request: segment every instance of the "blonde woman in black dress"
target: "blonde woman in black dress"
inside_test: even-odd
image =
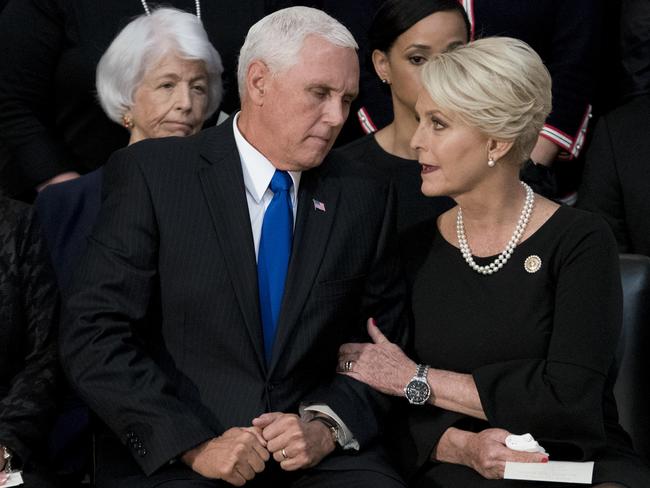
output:
[[[413,486],[521,487],[521,481],[503,480],[505,462],[596,461],[592,479],[596,486],[650,487],[650,474],[634,454],[628,436],[618,424],[610,374],[621,323],[622,300],[616,244],[606,224],[598,216],[556,204],[536,194],[518,179],[520,165],[528,158],[551,107],[551,79],[539,56],[524,42],[508,38],[487,38],[434,57],[422,70],[423,87],[416,103],[419,125],[411,143],[421,163],[422,192],[428,196],[450,195],[457,204],[428,228],[415,231],[407,253],[415,324],[412,350],[408,355],[385,339],[370,320],[368,327],[373,344],[348,344],[341,347],[339,365],[341,372],[391,395],[404,397],[412,404],[405,413],[394,415],[399,425],[400,450],[407,461]],[[507,435],[530,433],[547,452],[518,452],[505,447]],[[547,486],[573,486],[551,483]]]

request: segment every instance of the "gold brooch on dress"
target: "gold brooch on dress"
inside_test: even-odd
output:
[[[525,270],[529,273],[535,273],[541,268],[542,262],[540,257],[536,255],[531,255],[526,258],[524,262],[524,266]]]

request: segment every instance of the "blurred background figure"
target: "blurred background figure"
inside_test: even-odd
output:
[[[611,226],[618,242],[620,252],[650,255],[650,195],[648,191],[650,176],[650,2],[639,0],[624,0],[622,4],[620,53],[623,72],[622,87],[623,103],[598,121],[587,155],[577,206],[601,214]]]
[[[635,96],[625,104],[602,117],[598,123],[588,152],[581,186],[579,192],[578,207],[601,214],[610,225],[616,237],[620,252],[650,255],[650,194],[649,190],[650,180],[650,94]]]
[[[650,3],[646,0],[622,0],[621,5],[620,38],[620,52],[621,64],[624,72],[623,76],[622,91],[623,96],[630,97],[650,93]]]
[[[58,301],[55,283],[44,244],[32,210],[27,205],[0,196],[0,408],[0,486],[5,479],[6,471],[9,467],[22,471],[26,487],[51,487],[42,468],[48,433],[54,416],[58,374],[55,323],[58,313]]]
[[[211,44],[200,21],[195,15],[171,8],[161,8],[148,15],[142,15],[130,23],[120,32],[99,61],[96,84],[100,103],[110,120],[127,128],[130,134],[129,144],[148,138],[192,135],[199,131],[207,117],[214,113],[221,103],[222,95],[221,75],[223,70],[219,54]],[[101,168],[80,178],[47,187],[38,196],[36,203],[60,287],[66,289],[78,258],[82,255],[100,207],[102,172]]]
[[[398,204],[398,231],[438,215],[453,204],[448,198],[427,198],[421,192],[420,166],[417,161],[417,153],[410,145],[410,141],[417,127],[415,104],[420,86],[420,69],[432,55],[451,49],[468,41],[470,25],[464,10],[457,0],[389,0],[383,3],[375,15],[369,30],[367,43],[374,72],[391,96],[393,120],[381,129],[343,147],[339,151],[350,158],[363,161],[377,168],[394,181],[397,190]]]
[[[5,46],[0,52],[0,148],[0,181],[0,185],[7,193],[28,201],[33,201],[36,189],[90,172],[104,164],[112,152],[126,145],[130,136],[128,131],[110,120],[96,101],[95,72],[100,58],[120,30],[135,17],[153,9],[154,2],[131,0],[113,0],[106,2],[91,0],[9,0],[0,17],[0,45]],[[165,4],[200,16],[212,44],[219,47],[225,69],[224,96],[221,110],[229,114],[239,106],[235,72],[238,52],[247,29],[275,5],[272,1],[242,0],[235,2],[217,2],[202,0],[168,0]]]

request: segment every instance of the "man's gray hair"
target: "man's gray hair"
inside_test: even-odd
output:
[[[335,45],[356,50],[358,46],[353,36],[345,26],[321,10],[307,7],[297,6],[277,11],[263,18],[250,28],[240,52],[238,68],[238,80],[240,99],[246,92],[246,74],[251,63],[256,60],[262,60],[274,74],[290,68],[298,62],[298,55],[307,36],[318,36]]]
[[[133,106],[133,97],[147,70],[153,67],[167,54],[174,53],[183,59],[203,61],[208,77],[208,105],[206,114],[207,118],[219,107],[222,97],[222,83],[221,76],[223,69],[220,55],[210,42],[200,20],[195,15],[172,8],[160,8],[152,11],[151,15],[143,15],[130,22],[114,39],[100,60],[96,72],[96,87],[100,103],[105,112],[114,121],[120,124],[123,115]]]

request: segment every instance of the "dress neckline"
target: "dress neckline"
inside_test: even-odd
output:
[[[564,206],[560,205],[538,229],[525,239],[519,242],[515,251],[525,245],[530,241],[535,240],[540,234],[545,232],[545,230],[552,222],[558,218],[558,214],[563,213]],[[437,224],[437,219],[434,224],[436,227],[436,233],[444,244],[451,249],[460,254],[460,248],[447,240],[442,234]],[[492,260],[496,258],[498,254],[487,256],[472,256],[476,259],[481,260]]]

